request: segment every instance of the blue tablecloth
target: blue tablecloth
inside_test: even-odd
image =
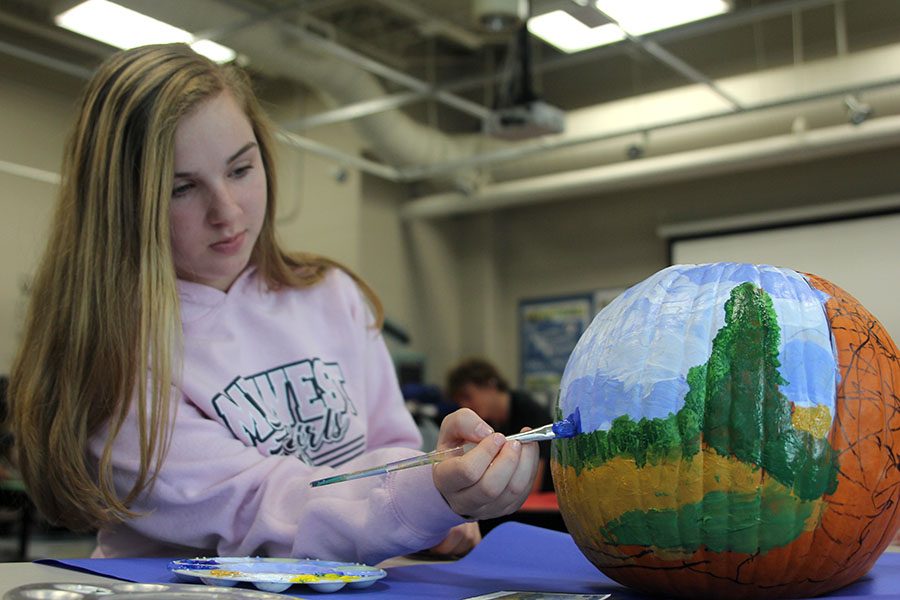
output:
[[[598,571],[581,553],[568,534],[513,522],[508,522],[490,531],[482,542],[469,555],[455,562],[439,562],[389,569],[387,577],[362,590],[346,590],[322,595],[300,584],[290,589],[291,595],[337,599],[352,598],[455,600],[499,590],[520,590],[580,593],[612,593],[614,600],[631,600],[645,597],[614,582]],[[177,582],[176,578],[168,572],[166,566],[171,559],[144,559],[85,559],[43,560],[37,562],[74,569],[134,582],[153,583]],[[868,575],[851,585],[826,595],[821,598],[849,600],[900,598],[900,553],[884,553]]]

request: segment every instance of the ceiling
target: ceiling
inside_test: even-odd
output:
[[[238,49],[260,81],[275,85],[289,79],[323,94],[332,109],[280,124],[294,144],[399,182],[433,179],[477,167],[478,177],[458,178],[454,185],[470,194],[487,179],[494,181],[523,177],[531,168],[503,173],[504,167],[544,149],[586,146],[617,137],[630,140],[618,160],[644,157],[646,150],[633,136],[682,125],[828,99],[830,111],[810,114],[800,129],[844,122],[857,104],[863,112],[879,97],[874,113],[880,117],[896,111],[889,100],[882,105],[878,94],[896,96],[900,75],[851,62],[900,45],[900,3],[896,0],[734,0],[732,13],[569,56],[531,36],[531,68],[525,70],[515,32],[489,33],[476,25],[470,0],[116,0],[120,3]],[[78,85],[112,49],[53,26],[53,15],[76,2],[51,0],[0,0],[0,62],[20,65],[52,86]],[[566,114],[566,134],[510,142],[484,139],[483,122],[496,109],[515,105],[525,80],[543,103]],[[325,124],[345,121],[358,125],[372,148],[366,156],[351,156],[306,137]],[[695,112],[672,108],[676,93],[705,93]],[[771,78],[792,72],[796,89],[765,95]],[[733,141],[723,136],[716,144],[749,139],[764,128],[747,122],[734,128]],[[562,171],[602,163],[595,154],[585,159],[570,158]],[[532,0],[533,13],[575,0]],[[603,126],[585,125],[587,114],[606,109]],[[365,84],[340,83],[339,67],[357,82],[357,72],[366,74]],[[428,152],[406,141],[427,138]],[[829,64],[829,70],[817,73],[815,66]]]
[[[807,61],[838,54],[836,31],[840,26],[846,38],[842,52],[853,52],[900,40],[900,4],[894,0],[735,0],[732,14],[647,37],[704,75],[712,79],[748,71],[791,64],[796,60]],[[329,34],[338,42],[362,54],[440,86],[502,72],[513,34],[487,34],[476,26],[469,0],[326,0],[303,2],[292,0],[273,0],[252,3],[276,12],[291,6],[305,7],[293,12],[295,19],[310,18],[327,25]],[[548,103],[569,110],[689,83],[689,79],[635,43],[625,43],[568,56],[537,38],[532,38],[535,88]],[[497,92],[482,85],[469,90],[474,98],[489,99]],[[533,11],[540,12],[545,5],[560,5],[568,2],[533,0]],[[837,12],[842,12],[842,23],[836,23]]]
[[[116,0],[121,4],[161,18],[174,13],[180,19],[204,25],[190,28],[226,43],[235,33],[265,21],[297,25],[329,39],[357,53],[440,87],[467,78],[494,75],[501,71],[513,33],[487,33],[475,23],[471,0],[187,0]],[[894,0],[733,0],[734,10],[727,15],[647,36],[710,78],[859,50],[900,40],[900,4]],[[628,42],[568,56],[537,38],[532,38],[536,87],[548,102],[566,110],[686,83],[685,77],[641,49],[640,44]],[[74,63],[91,66],[95,55],[104,53],[103,45],[89,43],[52,25],[53,15],[78,2],[74,0],[0,0],[0,22],[4,39],[68,58]],[[229,23],[211,22],[207,4],[217,4],[245,17]],[[576,4],[575,0],[532,0],[532,11],[538,12],[559,4]],[[479,85],[479,98],[492,93]],[[838,28],[846,38],[839,50]],[[48,29],[43,36],[33,25]]]

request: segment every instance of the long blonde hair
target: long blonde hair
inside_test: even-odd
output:
[[[226,90],[233,95],[253,126],[267,176],[267,213],[251,259],[269,288],[312,286],[338,263],[318,255],[285,253],[277,244],[274,225],[276,188],[271,127],[254,94],[248,76],[236,67],[218,65],[180,44],[147,46],[117,53],[101,65],[82,95],[80,113],[65,148],[58,202],[45,253],[35,276],[23,341],[11,372],[9,395],[20,469],[34,502],[47,519],[78,531],[136,516],[128,505],[152,484],[169,444],[173,414],[170,390],[180,370],[181,325],[170,239],[169,205],[173,175],[173,140],[179,120],[196,105]],[[113,487],[112,446],[130,409],[137,412],[139,426],[140,468],[134,487],[121,498]],[[88,441],[106,423],[110,431],[98,463],[88,458]],[[382,321],[382,307],[370,287],[350,272],[370,301],[379,327]]]

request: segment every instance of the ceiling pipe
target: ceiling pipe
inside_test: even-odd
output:
[[[277,139],[296,148],[314,153],[342,164],[394,182],[400,182],[402,178],[398,170],[390,166],[378,163],[359,156],[338,150],[309,138],[303,137],[284,130],[277,130],[275,134]]]
[[[900,145],[900,115],[871,120],[859,125],[843,125],[752,141],[695,150],[664,156],[519,180],[487,186],[473,194],[447,193],[423,197],[406,204],[401,210],[401,216],[406,219],[432,218],[493,210],[543,202],[557,201],[585,195],[597,196],[627,189],[635,189],[698,178],[788,164]]]
[[[4,54],[42,66],[81,79],[87,79],[93,71],[90,69],[48,56],[42,53],[37,52],[0,40],[0,54]]]
[[[20,177],[53,185],[58,185],[61,179],[58,173],[7,161],[0,160],[0,172]]]
[[[748,213],[724,217],[662,224],[655,229],[657,234],[661,239],[672,240],[721,233],[727,231],[746,231],[756,229],[764,229],[793,224],[807,224],[811,222],[887,213],[900,211],[900,194],[888,194],[886,195],[820,205],[796,207],[759,213]]]
[[[592,156],[609,151],[608,147],[586,150],[589,145],[618,140],[613,151],[625,158],[625,154],[622,150],[628,143],[644,145],[651,134],[692,125],[717,123],[720,135],[739,129],[732,122],[724,123],[737,117],[731,109],[658,122],[644,126],[632,126],[552,139],[542,139],[513,146],[504,147],[465,157],[457,161],[406,167],[398,170],[398,181],[417,181],[442,175],[464,168],[493,168],[495,179],[507,179],[521,177],[523,172],[566,170],[563,162],[572,160],[571,155],[559,157],[550,153],[568,149],[587,153],[579,159],[590,161]],[[786,113],[782,110],[779,116],[773,112],[771,116],[757,114],[778,109],[795,110],[797,106],[862,92],[872,92],[900,86],[900,78],[863,85],[852,85],[835,88],[819,93],[790,97],[747,107],[738,114],[742,117],[759,116],[758,124],[763,124],[767,120],[778,120]],[[504,172],[501,163],[516,163]],[[798,117],[795,111],[790,117]],[[495,177],[500,172],[504,177]]]
[[[692,82],[704,85],[712,92],[730,105],[733,110],[739,111],[743,108],[740,102],[731,94],[722,88],[706,75],[673,54],[652,40],[645,37],[632,34],[613,17],[595,6],[595,10],[604,17],[607,21],[616,25],[630,42],[638,46],[645,52],[682,75]]]
[[[483,46],[485,42],[480,35],[474,33],[446,19],[430,14],[415,2],[408,0],[374,0],[378,3],[391,10],[407,17],[416,22],[419,29],[429,35],[441,35],[471,50],[477,49]]]
[[[109,53],[109,47],[102,43],[57,27],[53,27],[17,16],[4,10],[0,10],[0,24],[4,25],[28,34],[67,48],[73,48],[78,51],[94,57],[99,61],[106,57]]]

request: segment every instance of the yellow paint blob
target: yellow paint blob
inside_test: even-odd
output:
[[[333,581],[348,582],[356,581],[360,578],[359,576],[343,575],[330,573],[321,575],[311,574],[302,574],[290,578],[290,583],[313,583]]]
[[[817,438],[822,439],[826,438],[832,427],[832,416],[828,407],[823,405],[819,405],[811,407],[803,407],[794,405],[792,413],[792,424],[795,429],[806,431]]]
[[[214,577],[231,578],[238,577],[243,575],[243,573],[239,571],[235,571],[219,569],[215,569],[210,571],[210,575]]]

